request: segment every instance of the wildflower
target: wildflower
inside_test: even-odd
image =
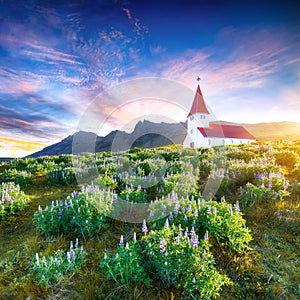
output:
[[[78,238],[76,238],[75,247],[76,248],[78,248]]]
[[[197,208],[194,212],[194,216],[197,217],[198,217],[198,210]]]
[[[232,215],[232,207],[229,207],[229,214]]]
[[[161,254],[166,252],[166,248],[164,247],[166,246],[166,242],[163,236],[160,241],[160,252]]]
[[[169,219],[167,218],[165,222],[164,227],[165,229],[169,228]]]
[[[184,222],[187,222],[188,220],[187,216],[185,214],[184,216]]]
[[[212,207],[208,206],[206,214],[207,214],[208,217],[211,213],[211,208]]]
[[[208,240],[208,232],[207,230],[204,236],[204,239],[207,240]]]
[[[194,227],[192,227],[192,228],[189,235],[192,237],[194,237],[196,235],[195,232]]]
[[[174,220],[174,218],[172,212],[170,212],[169,219],[170,221]]]
[[[236,201],[235,206],[234,204],[235,212],[240,212],[239,201]]]
[[[153,210],[151,210],[149,216],[150,218],[154,217],[154,213]]]
[[[36,254],[36,260],[39,265],[39,256],[37,252]]]
[[[121,235],[119,243],[120,246],[123,246],[124,245],[123,236],[124,235]]]
[[[133,235],[133,240],[135,243],[136,239],[136,232],[134,232]]]
[[[70,250],[74,249],[73,248],[73,241],[70,241]]]
[[[126,242],[125,249],[128,250],[129,248],[129,244],[130,243]]]
[[[71,261],[71,256],[70,252],[67,252],[67,258],[69,264]]]
[[[272,187],[272,181],[270,181],[268,185],[268,188],[271,189]]]
[[[217,210],[216,207],[213,207],[213,214],[216,215],[217,214]]]
[[[104,255],[104,259],[107,259],[107,253],[105,251]]]
[[[145,219],[143,221],[142,228],[142,232],[146,234],[148,231]]]
[[[117,260],[119,256],[118,253],[116,253],[115,257]]]
[[[199,245],[198,236],[196,235],[194,235],[192,240],[192,244],[191,244],[193,248],[197,247]]]

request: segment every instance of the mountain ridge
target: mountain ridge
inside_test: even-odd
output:
[[[135,126],[133,131],[129,133],[124,131],[116,130],[112,131],[105,136],[99,136],[91,132],[80,131],[68,136],[59,142],[46,147],[41,150],[31,154],[25,157],[35,157],[86,152],[86,148],[90,152],[119,151],[124,151],[135,147],[146,148],[151,148],[173,144],[182,144],[186,134],[186,122],[176,123],[156,123],[146,120],[138,122]],[[258,141],[288,140],[287,139],[293,140],[300,139],[300,123],[287,121],[279,122],[248,124],[249,123],[240,124],[224,121],[218,121],[221,123],[244,126],[249,132],[255,136]],[[92,147],[85,147],[86,140],[96,146],[90,151]]]

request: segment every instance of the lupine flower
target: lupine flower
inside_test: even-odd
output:
[[[184,222],[187,222],[188,220],[187,216],[185,214],[184,218]]]
[[[39,256],[37,252],[36,254],[36,260],[39,265]]]
[[[170,221],[174,220],[174,218],[172,212],[170,212],[169,219]]]
[[[147,233],[148,231],[145,219],[143,221],[142,227],[142,231],[143,233]]]
[[[198,217],[198,210],[197,208],[194,212],[194,216],[197,217]]]
[[[271,189],[272,187],[272,181],[270,181],[268,185],[268,188]]]
[[[166,246],[166,242],[163,236],[160,241],[160,252],[161,254],[166,252],[166,248],[164,247]]]
[[[71,257],[70,252],[67,252],[67,258],[69,264],[71,261]]]
[[[217,210],[216,207],[213,207],[213,214],[216,215],[217,214]]]
[[[121,235],[119,243],[120,246],[123,246],[124,245],[123,236],[124,235]]]
[[[208,206],[207,211],[206,215],[207,214],[208,217],[211,213],[211,208],[212,207]]]
[[[169,228],[169,219],[167,218],[165,222],[164,227],[165,229]]]
[[[134,232],[133,235],[133,240],[135,243],[136,239],[136,232]]]
[[[196,236],[195,235],[195,232],[193,226],[192,228],[189,235],[192,237]]]
[[[208,232],[207,230],[204,236],[204,239],[207,240],[208,240]]]
[[[239,201],[236,201],[235,206],[234,204],[235,212],[240,212]]]
[[[229,213],[231,216],[233,212],[232,211],[232,207],[229,207]]]
[[[125,249],[129,250],[127,249],[129,249],[129,244],[130,243],[126,242]]]
[[[149,216],[150,218],[154,217],[154,213],[153,210],[151,210]]]
[[[70,250],[74,249],[73,248],[73,241],[70,241]]]
[[[187,239],[189,234],[188,228],[187,227],[184,234],[184,238]]]

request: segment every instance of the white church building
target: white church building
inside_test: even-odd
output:
[[[200,87],[199,82],[198,85],[192,106],[187,117],[187,133],[183,143],[183,148],[191,148],[208,147],[225,145],[236,144],[248,144],[256,141],[255,137],[246,130],[243,126],[227,123],[217,121],[213,121],[212,115],[207,108]]]

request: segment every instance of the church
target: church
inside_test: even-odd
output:
[[[255,137],[251,134],[242,126],[225,122],[213,121],[212,115],[207,108],[200,87],[199,82],[200,78],[198,78],[198,84],[194,100],[187,118],[187,133],[183,143],[183,148],[190,148],[209,147],[236,144],[248,144],[256,141]]]

